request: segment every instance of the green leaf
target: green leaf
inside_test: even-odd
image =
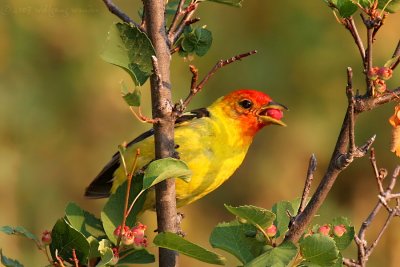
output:
[[[358,7],[350,0],[337,0],[337,6],[340,16],[346,18],[351,16],[357,11]]]
[[[160,182],[169,178],[178,178],[184,180],[185,182],[189,182],[191,177],[192,173],[186,163],[180,160],[172,158],[164,158],[158,160],[152,161],[148,166],[144,172],[143,185],[143,189],[147,189],[151,187]]]
[[[82,263],[86,263],[89,254],[90,246],[84,235],[79,232],[72,227],[65,219],[59,219],[54,226],[52,230],[52,241],[50,245],[50,251],[53,259],[56,259],[56,251],[61,258],[68,262],[73,263],[73,256],[72,251],[75,250],[78,260]]]
[[[276,247],[269,246],[269,249],[265,252],[244,266],[249,267],[272,266],[288,266],[296,256],[298,252],[296,246],[290,242],[285,242],[280,245]]]
[[[397,56],[392,58],[387,61],[384,65],[384,67],[390,68],[398,59],[399,61],[400,55]]]
[[[157,246],[173,250],[185,255],[207,263],[221,265],[225,265],[225,258],[217,254],[195,244],[187,240],[176,234],[168,232],[164,232],[159,234],[154,238],[153,243]]]
[[[391,13],[394,13],[400,10],[400,0],[379,0],[378,3],[378,8],[381,9],[385,9],[383,10]]]
[[[211,46],[212,42],[212,33],[208,30],[200,27],[195,29],[192,32],[184,34],[183,38],[181,42],[181,46],[184,51],[190,53],[194,53],[199,56],[204,56],[207,52]]]
[[[339,251],[335,244],[335,241],[331,237],[318,234],[314,234],[304,238],[300,243],[300,247],[301,253],[304,259],[308,262],[313,264],[317,264],[321,266],[326,266],[326,267],[334,265],[339,258]]]
[[[230,206],[225,204],[225,208],[233,214],[243,219],[248,223],[258,226],[263,229],[267,228],[267,227],[271,226],[275,219],[275,214],[272,212],[268,210],[254,206],[250,205],[235,207]]]
[[[101,255],[99,251],[99,242],[95,237],[91,236],[90,235],[87,239],[88,242],[90,247],[88,257],[89,259],[101,257]]]
[[[274,212],[276,216],[276,218],[274,224],[277,228],[277,233],[275,237],[278,237],[283,235],[287,232],[290,219],[288,213],[288,212],[293,215],[298,212],[297,211],[299,206],[299,201],[297,198],[296,200],[291,202],[289,201],[281,201],[277,203],[275,203],[272,207],[272,212]]]
[[[103,53],[101,55],[102,59],[109,63],[113,64],[122,68],[128,72],[137,86],[143,85],[151,74],[153,69],[151,56],[155,54],[154,49],[147,35],[134,26],[123,23],[117,23],[112,25],[109,32]]]
[[[137,107],[141,105],[141,92],[139,88],[137,86],[131,93],[129,90],[127,86],[123,81],[121,84],[121,90],[122,96],[125,101],[129,106],[133,106]]]
[[[66,206],[65,213],[67,218],[70,225],[80,232],[87,238],[90,236],[97,237],[95,238],[104,237],[106,235],[102,226],[101,220],[97,218],[92,214],[82,209],[76,204],[71,202]]]
[[[109,240],[104,239],[99,242],[98,252],[99,251],[101,259],[100,262],[97,263],[96,267],[102,267],[109,266],[108,263],[110,263],[113,259],[114,255],[111,246],[112,246]]]
[[[101,213],[101,218],[105,232],[108,238],[112,243],[116,244],[117,240],[113,233],[114,231],[122,222],[124,210],[125,197],[127,189],[127,182],[125,181],[122,185],[118,187],[115,193],[111,195],[104,207]],[[142,194],[136,202],[132,210],[127,219],[127,226],[133,227],[136,221],[136,217],[141,210],[143,206],[146,196],[146,192]],[[129,199],[129,203],[133,203],[132,202],[142,189],[142,185],[143,175],[137,175],[132,178],[132,181]]]
[[[361,6],[365,8],[370,8],[374,2],[373,0],[358,0],[358,4],[359,2]]]
[[[3,255],[2,250],[1,248],[0,251],[0,255],[1,263],[6,267],[23,267],[23,265],[16,260],[11,259]]]
[[[351,223],[347,218],[343,217],[338,217],[333,219],[332,223],[332,227],[339,225],[344,225],[346,229],[346,232],[340,237],[338,237],[334,235],[333,238],[336,243],[337,248],[341,251],[345,249],[350,245],[354,238],[355,232],[355,230],[353,226],[351,226]]]
[[[38,243],[39,243],[39,240],[36,235],[33,234],[23,227],[21,226],[11,227],[13,226],[2,226],[1,228],[0,226],[0,231],[6,234],[11,235],[17,235],[22,236],[26,238],[30,239]]]
[[[224,4],[236,7],[242,7],[242,4],[243,0],[205,0],[207,1],[214,2],[222,4]]]
[[[248,232],[256,232],[257,230],[255,226],[248,224],[243,224],[235,220],[227,223],[221,223],[216,226],[213,230],[210,237],[210,243],[212,247],[221,249],[230,253],[240,260],[244,264],[248,263],[261,254],[265,242],[259,242],[255,237],[249,237]]]
[[[125,250],[121,252],[120,253],[120,257],[117,265],[118,267],[127,266],[124,264],[146,264],[155,262],[155,258],[153,254],[150,254],[147,250],[143,249],[139,250],[131,249],[127,250]]]
[[[165,7],[165,11],[166,15],[174,15],[176,13],[180,0],[169,0]],[[191,0],[185,0],[185,2],[183,6],[183,10],[184,9],[190,4]]]

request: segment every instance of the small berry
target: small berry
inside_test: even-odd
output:
[[[327,224],[324,225],[319,227],[318,232],[319,233],[326,236],[329,236],[330,228],[331,227]]]
[[[132,231],[130,230],[129,230],[123,235],[122,236],[121,241],[125,246],[129,246],[133,244],[135,240],[135,237]]]
[[[377,73],[380,79],[387,80],[391,78],[393,73],[393,70],[390,68],[386,67],[383,67],[379,68],[379,69]]]
[[[52,241],[51,232],[47,230],[45,230],[42,234],[41,240],[44,245],[49,245]]]
[[[368,78],[372,80],[376,80],[378,77],[378,72],[380,68],[378,67],[373,67],[369,69],[367,73]]]
[[[112,251],[113,249],[113,256],[112,260],[107,264],[113,266],[117,264],[119,260],[119,253],[117,248],[113,248]]]
[[[145,231],[147,227],[147,226],[139,222],[136,226],[131,229],[132,234],[134,238],[134,244],[136,248],[140,248],[147,247],[148,243],[147,244],[147,239],[145,235]]]
[[[266,230],[267,236],[270,237],[274,237],[276,235],[277,231],[277,227],[274,225],[269,226]]]
[[[345,234],[347,230],[346,229],[345,225],[341,224],[342,225],[338,225],[334,226],[333,232],[335,236],[339,237],[343,236],[344,232]]]

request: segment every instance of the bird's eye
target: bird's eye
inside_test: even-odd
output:
[[[242,100],[239,102],[239,105],[245,109],[250,109],[253,105],[253,104],[250,100],[246,99]]]

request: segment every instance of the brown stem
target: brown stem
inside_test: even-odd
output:
[[[191,18],[194,14],[199,4],[196,0],[192,0],[188,7],[183,11],[179,12],[183,15],[179,23],[175,23],[175,25],[171,25],[171,26],[168,33],[168,38],[170,46],[171,46],[176,43],[176,42],[180,37],[183,32],[185,27],[187,24],[187,22],[191,20]]]
[[[307,203],[307,201],[311,186],[313,178],[313,174],[316,170],[317,166],[317,160],[314,154],[312,154],[312,156],[310,158],[309,163],[306,180],[301,199],[301,202],[297,214],[300,214],[304,209]]]
[[[365,72],[366,74],[373,66],[372,59],[373,33],[373,28],[370,28],[367,26],[367,43],[366,56],[364,60]],[[366,77],[367,92],[366,93],[367,96],[372,96],[374,95],[373,88],[373,84],[372,80],[367,76],[369,75],[365,75]],[[364,20],[365,25],[370,25],[369,24],[369,20]]]
[[[362,59],[364,62],[365,56],[365,51],[363,43],[357,29],[356,25],[355,25],[353,17],[348,17],[350,18],[345,19],[343,23],[346,28],[348,29],[352,36],[356,44]],[[366,67],[364,64],[364,68]]]
[[[103,0],[104,3],[112,14],[116,15],[119,18],[126,23],[135,25],[137,27],[141,29],[142,29],[140,25],[135,22],[127,15],[122,11],[114,4],[112,0]]]
[[[151,91],[153,119],[159,119],[158,123],[153,124],[155,144],[155,157],[158,159],[174,156],[174,119],[172,115],[173,107],[171,97],[170,70],[170,51],[165,26],[165,11],[164,0],[144,0],[145,17],[148,35],[154,47],[156,55],[153,59],[153,66],[154,72],[150,79]],[[156,184],[156,198],[157,228],[159,232],[177,232],[176,217],[176,203],[175,180],[171,178]],[[177,266],[177,254],[173,251],[167,249],[159,248],[159,267],[168,267]]]
[[[399,40],[395,50],[393,54],[392,58],[398,57],[396,61],[396,62],[393,63],[391,67],[392,70],[394,70],[398,65],[400,61],[400,40]]]

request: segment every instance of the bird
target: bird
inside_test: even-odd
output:
[[[223,184],[236,170],[242,163],[255,136],[264,126],[273,125],[287,126],[282,120],[283,114],[287,107],[272,100],[270,96],[260,91],[248,89],[239,89],[219,98],[207,108],[196,109],[182,114],[175,122],[174,137],[176,151],[181,159],[186,163],[192,172],[191,180],[186,182],[176,178],[176,199],[178,208],[189,204],[203,197]],[[89,198],[101,198],[108,197],[127,179],[121,159],[120,153],[115,153],[111,159],[94,179],[86,189],[85,196]],[[154,130],[150,129],[128,143],[124,154],[125,166],[132,166],[136,152],[140,148],[140,155],[137,159],[137,169],[143,168],[155,159],[154,146]],[[153,188],[152,192],[147,193],[145,202],[142,210],[155,210],[155,193]]]

